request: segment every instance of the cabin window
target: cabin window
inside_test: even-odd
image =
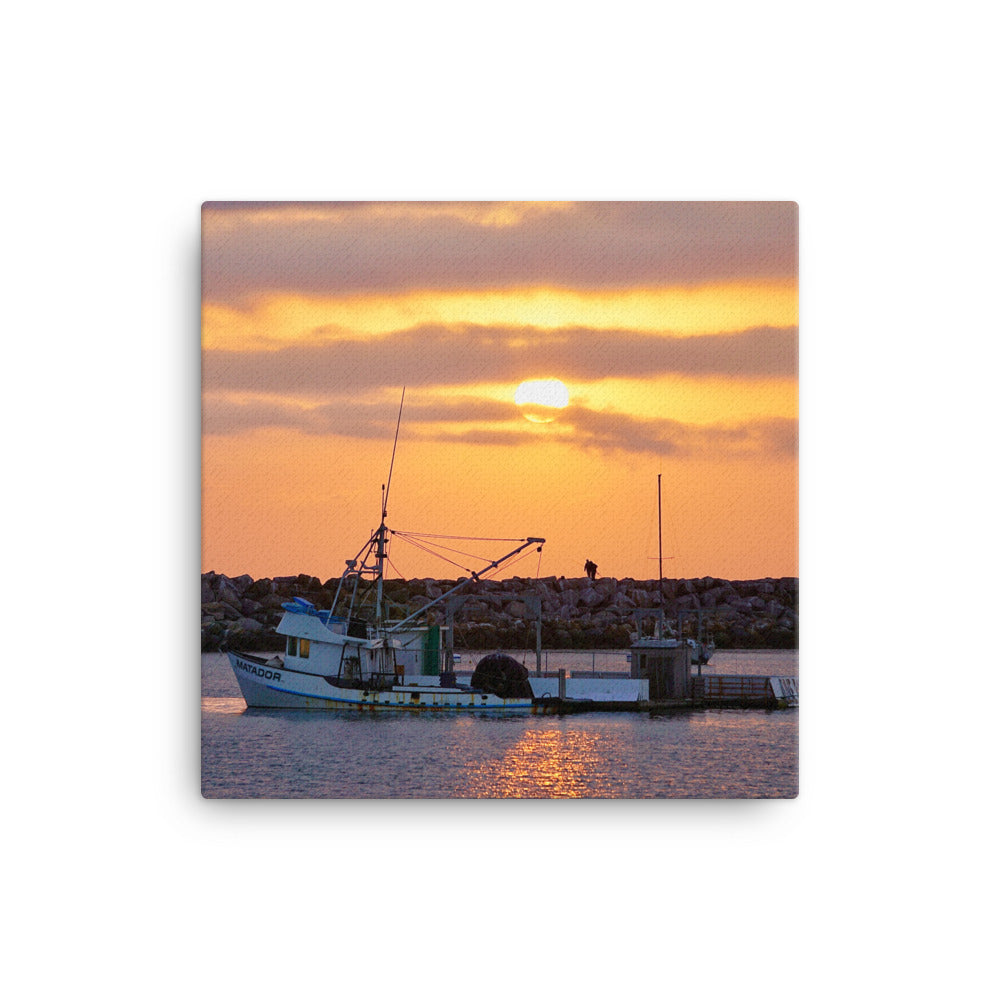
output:
[[[299,656],[303,658],[309,658],[310,642],[308,639],[301,639],[299,643]]]
[[[297,637],[289,636],[286,643],[286,655],[291,656],[298,656],[298,641]]]

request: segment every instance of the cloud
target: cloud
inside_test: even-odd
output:
[[[535,285],[589,288],[683,285],[739,280],[791,278],[797,275],[797,205],[789,202],[692,202],[474,203],[207,203],[203,208],[203,295],[206,302],[240,304],[261,293],[282,291],[316,295],[333,295],[425,289],[490,288]]]
[[[639,418],[625,414],[574,407],[565,418],[572,424],[575,444],[582,448],[603,451],[647,452],[666,456],[703,457],[753,457],[758,456],[793,457],[797,452],[797,421],[786,418],[759,418],[733,423],[706,425],[689,424],[662,418]]]
[[[659,418],[640,418],[614,411],[599,411],[580,406],[566,407],[555,424],[541,426],[524,422],[516,405],[468,396],[441,402],[407,402],[405,409],[406,434],[409,439],[441,443],[513,447],[544,442],[598,452],[650,453],[662,456],[716,458],[792,458],[797,453],[797,422],[784,418],[761,418],[725,424],[700,425]],[[330,435],[366,439],[391,439],[395,429],[395,413],[382,402],[343,401],[314,406],[288,401],[235,401],[209,394],[204,400],[203,429],[206,435],[237,434],[265,428],[283,428],[311,435]]]
[[[396,425],[397,409],[383,401],[365,401],[352,396],[314,406],[295,400],[277,400],[269,398],[233,399],[223,394],[206,392],[203,398],[203,433],[214,435],[238,434],[265,428],[286,428],[313,435],[332,435],[368,439],[392,438]],[[463,423],[492,424],[521,419],[515,404],[488,400],[470,395],[444,401],[414,402],[412,396],[404,403],[407,428],[423,425],[459,422]]]
[[[313,340],[270,351],[207,350],[202,354],[205,391],[266,392],[278,395],[324,396],[348,384],[356,391],[387,386],[453,386],[502,381],[516,382],[545,372],[567,380],[586,381],[610,377],[639,378],[670,374],[698,377],[758,378],[795,378],[797,371],[797,327],[757,327],[747,330],[692,337],[676,337],[623,330],[566,329],[548,330],[521,327],[453,326],[426,325],[376,338],[324,337],[332,331],[314,331]]]
[[[380,202],[356,201],[352,202],[206,202],[203,206],[204,225],[209,234],[224,231],[232,233],[242,226],[288,228],[301,223],[324,223],[331,227],[355,224],[358,220],[400,223],[429,222],[451,219],[486,228],[504,228],[523,224],[526,220],[561,212],[574,211],[574,202],[479,201],[473,202]]]
[[[416,436],[441,442],[491,445],[496,444],[516,445],[538,440],[541,433],[550,435],[553,441],[587,451],[639,453],[647,453],[667,457],[732,458],[794,458],[797,453],[797,422],[786,418],[761,418],[733,423],[710,425],[689,424],[662,418],[637,418],[620,412],[591,410],[581,407],[572,407],[560,415],[558,426],[537,430],[497,430],[481,427],[458,431],[442,430],[436,433]]]

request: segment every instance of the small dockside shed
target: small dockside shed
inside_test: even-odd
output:
[[[631,678],[636,679],[646,679],[649,683],[649,697],[651,701],[689,698],[691,694],[691,651],[686,643],[680,643],[675,640],[650,638],[636,640],[631,647]]]

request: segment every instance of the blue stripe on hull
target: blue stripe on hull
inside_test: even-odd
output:
[[[311,699],[315,701],[327,701],[350,708],[365,709],[377,709],[381,712],[531,712],[535,709],[532,704],[522,705],[433,705],[425,703],[419,705],[393,704],[382,701],[355,701],[349,698],[330,698],[316,694],[300,694],[295,691],[284,691],[279,688],[269,686],[267,690],[294,697]]]
[[[533,704],[515,705],[463,704],[439,704],[423,703],[419,704],[389,703],[373,700],[361,701],[288,691],[267,685],[268,689],[282,695],[310,700],[320,700],[361,710],[368,709],[421,712],[432,711],[470,711],[481,712],[498,711],[511,712],[515,711],[532,712]]]

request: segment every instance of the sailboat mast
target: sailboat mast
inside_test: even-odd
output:
[[[662,586],[663,575],[662,560],[663,562],[662,549],[662,511],[661,488],[661,480],[662,474],[658,474],[657,481],[658,505],[658,526],[659,548],[659,578]]]

